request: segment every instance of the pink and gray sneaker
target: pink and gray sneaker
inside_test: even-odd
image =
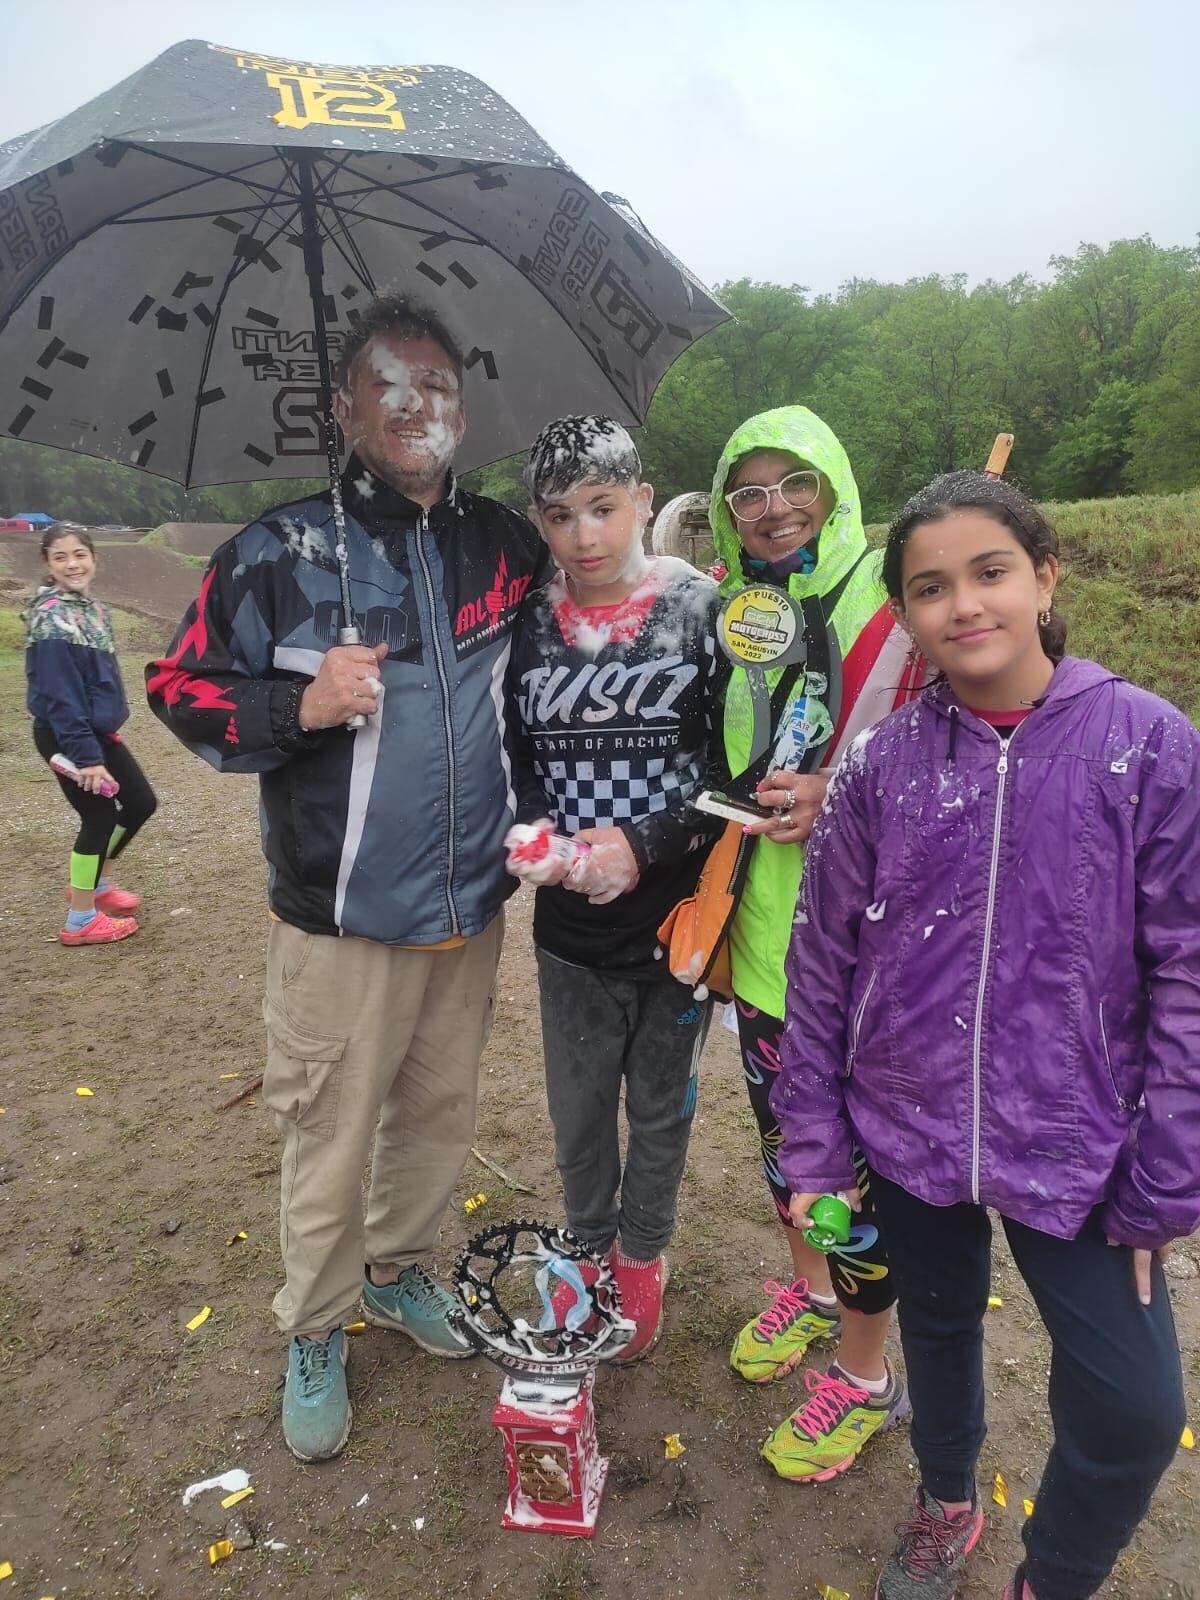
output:
[[[918,1487],[910,1519],[896,1527],[900,1538],[876,1585],[875,1600],[954,1600],[960,1575],[967,1558],[979,1540],[984,1526],[984,1514],[975,1497],[970,1508],[949,1517],[937,1500]]]

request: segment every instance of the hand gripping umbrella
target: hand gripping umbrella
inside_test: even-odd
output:
[[[657,383],[675,358],[728,314],[616,197],[595,194],[486,84],[448,67],[334,67],[287,61],[192,41],[178,45],[69,116],[0,147],[0,434],[125,462],[187,486],[309,474],[322,459],[330,472],[345,629],[354,630],[329,374],[357,308],[380,288],[402,288],[433,306],[464,347],[469,431],[457,463],[464,470],[522,449],[548,419],[572,411],[601,410],[628,424],[642,422]]]

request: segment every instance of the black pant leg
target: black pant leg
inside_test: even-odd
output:
[[[1053,1341],[1049,1401],[1055,1436],[1031,1517],[1024,1527],[1029,1583],[1040,1600],[1085,1600],[1097,1592],[1145,1513],[1159,1479],[1175,1453],[1185,1419],[1180,1356],[1165,1278],[1155,1262],[1151,1306],[1142,1307],[1134,1288],[1131,1251],[1109,1246],[1094,1215],[1074,1239],[1064,1241],[1007,1219],[1003,1222],[1017,1264]]]
[[[127,847],[136,833],[155,812],[157,803],[155,793],[135,757],[124,742],[104,740],[104,763],[120,787],[117,803],[116,823],[122,830],[121,837],[111,846],[110,857],[115,858]]]
[[[744,1075],[751,1107],[757,1122],[764,1173],[780,1222],[791,1229],[789,1210],[791,1194],[777,1163],[783,1133],[769,1103],[780,1067],[779,1048],[784,1022],[734,997]],[[874,1315],[886,1311],[895,1303],[895,1290],[890,1276],[884,1238],[874,1204],[870,1175],[861,1153],[855,1150],[853,1160],[863,1206],[853,1218],[849,1242],[830,1251],[828,1259],[833,1289],[843,1311]]]
[[[871,1174],[875,1205],[885,1233],[912,1407],[911,1440],[926,1491],[944,1502],[968,1501],[973,1495],[975,1466],[985,1435],[982,1349],[984,1320],[990,1283],[990,1224],[985,1209],[967,1204],[939,1207],[928,1205],[894,1183]]]
[[[73,848],[75,855],[96,859],[95,879],[99,879],[111,834],[118,820],[117,800],[86,791],[72,778],[61,775],[52,768],[52,773],[65,799],[81,820]],[[33,727],[34,743],[40,755],[47,760],[58,751],[58,743],[52,731],[44,724],[35,723]],[[88,887],[95,888],[94,880]]]

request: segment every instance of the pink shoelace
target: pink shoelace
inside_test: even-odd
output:
[[[911,1576],[922,1576],[950,1563],[954,1556],[954,1546],[963,1531],[963,1520],[970,1513],[960,1513],[953,1519],[944,1519],[930,1512],[922,1501],[918,1499],[911,1519],[898,1525],[896,1529],[906,1547],[900,1559],[903,1569]]]
[[[771,1306],[759,1318],[755,1328],[755,1334],[768,1341],[785,1330],[798,1315],[811,1308],[808,1296],[808,1282],[804,1279],[799,1279],[789,1286],[782,1285],[774,1280],[766,1280],[763,1284],[764,1292],[775,1297]]]
[[[828,1372],[822,1373],[809,1370],[803,1375],[811,1397],[792,1419],[792,1427],[815,1441],[824,1433],[832,1431],[850,1410],[869,1401],[871,1397],[868,1392]]]

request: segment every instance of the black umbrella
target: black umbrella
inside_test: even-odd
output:
[[[188,486],[307,474],[324,458],[334,486],[340,559],[345,557],[329,367],[357,310],[378,288],[401,287],[432,305],[463,344],[470,425],[458,462],[465,469],[519,450],[553,416],[591,409],[640,423],[662,374],[693,341],[728,316],[714,297],[653,238],[623,201],[595,194],[486,84],[445,67],[333,67],[291,62],[193,41],[179,44],[80,110],[0,148],[0,433],[134,465]],[[345,623],[353,621],[343,566]]]

